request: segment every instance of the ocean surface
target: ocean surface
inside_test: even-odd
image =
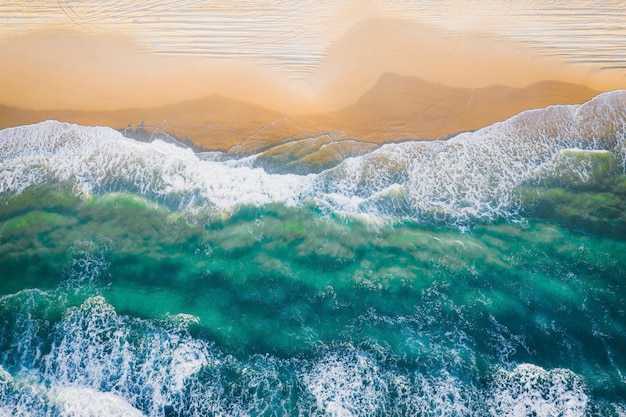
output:
[[[198,153],[163,141],[137,142],[107,127],[86,127],[50,121],[0,131],[0,416],[566,416],[626,416],[626,91],[613,91],[580,106],[557,106],[525,112],[503,122],[444,141],[410,141],[387,145],[307,175],[296,175],[278,163],[264,164],[254,155],[244,157],[216,152]]]

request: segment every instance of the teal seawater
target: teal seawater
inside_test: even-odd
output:
[[[90,128],[51,122],[0,131],[0,415],[41,416],[215,416],[219,415],[444,416],[623,416],[626,412],[626,150],[626,93],[613,91],[581,106],[561,106],[525,113],[503,123],[444,142],[410,142],[386,146],[311,176],[269,175],[251,157],[238,160],[194,153],[159,142],[136,143],[107,128]]]

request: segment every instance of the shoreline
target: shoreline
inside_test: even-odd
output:
[[[0,106],[0,128],[31,124],[47,120],[54,120],[90,126],[99,125],[123,131],[165,132],[180,141],[206,150],[230,152],[237,146],[238,152],[250,154],[281,144],[332,133],[360,142],[381,144],[413,140],[435,140],[449,138],[463,132],[476,130],[507,119],[524,111],[555,105],[582,104],[601,93],[584,86],[554,81],[543,81],[521,89],[501,86],[492,86],[481,89],[462,89],[431,83],[416,78],[387,73],[381,77],[376,85],[365,93],[353,104],[334,112],[301,116],[282,113],[249,103],[216,95],[166,106],[150,108],[133,108],[115,111],[94,112],[71,110],[29,110]]]

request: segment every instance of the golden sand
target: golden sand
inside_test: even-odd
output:
[[[0,104],[27,109],[116,110],[130,108],[152,108],[215,94],[255,104],[289,114],[307,114],[333,111],[353,104],[387,72],[419,78],[433,83],[462,88],[479,88],[495,85],[523,88],[539,81],[552,80],[585,85],[600,91],[626,87],[626,80],[612,78],[610,74],[580,65],[567,65],[555,59],[540,56],[506,39],[484,33],[447,31],[437,26],[397,19],[374,18],[360,22],[329,46],[315,73],[296,76],[256,64],[247,59],[213,60],[185,56],[173,58],[154,54],[129,37],[51,29],[0,38],[0,78],[2,85]]]
[[[0,79],[3,87],[0,98],[0,128],[52,119],[88,125],[104,125],[119,129],[142,124],[151,131],[162,130],[210,149],[229,149],[234,146],[248,152],[266,148],[270,145],[331,132],[342,132],[355,140],[379,143],[409,139],[443,138],[463,131],[476,129],[510,117],[524,110],[555,104],[583,103],[601,91],[625,87],[620,80],[582,66],[566,65],[556,60],[538,56],[506,40],[484,33],[452,32],[435,26],[396,19],[375,18],[360,22],[329,47],[316,73],[303,78],[297,78],[245,61],[211,61],[187,57],[175,58],[154,55],[127,38],[66,31],[41,31],[0,39]]]
[[[237,145],[236,151],[254,152],[275,144],[301,138],[312,137],[331,132],[343,132],[347,137],[358,141],[380,143],[412,139],[431,139],[444,138],[463,131],[474,130],[508,118],[528,109],[545,107],[552,104],[567,104],[584,103],[598,93],[584,86],[552,81],[541,82],[522,89],[500,86],[466,89],[434,84],[412,77],[384,74],[376,85],[362,96],[357,102],[338,111],[305,116],[289,115],[237,100],[214,96],[161,107],[100,112],[62,111],[32,111],[9,108],[0,108],[0,128],[33,123],[49,119],[88,125],[101,125],[122,129],[129,126],[134,129],[141,125],[150,132],[167,132],[180,138],[188,138],[197,145],[210,149],[228,150]]]

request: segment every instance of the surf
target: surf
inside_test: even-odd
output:
[[[626,340],[623,281],[626,266],[626,164],[626,92],[603,93],[587,104],[530,110],[506,121],[443,141],[410,141],[385,145],[308,173],[291,172],[289,164],[272,171],[260,155],[200,154],[166,141],[137,142],[110,128],[80,126],[52,121],[0,131],[0,415],[75,416],[86,410],[95,415],[437,415],[441,416],[594,415],[619,416],[625,412],[624,359],[619,354]]]

